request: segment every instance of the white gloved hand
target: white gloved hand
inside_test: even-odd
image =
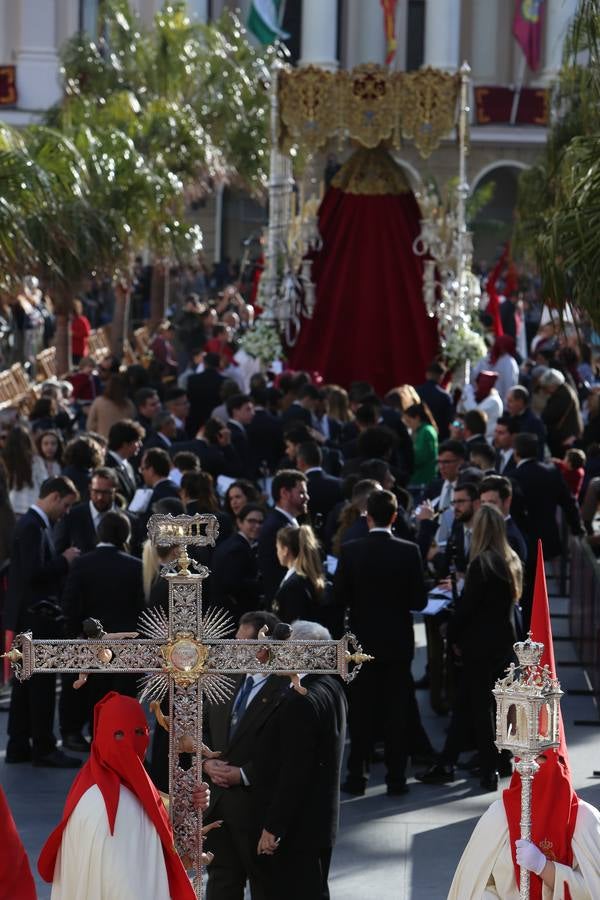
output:
[[[518,865],[540,876],[547,862],[547,858],[539,849],[535,844],[527,840],[521,839],[516,841],[516,858]]]

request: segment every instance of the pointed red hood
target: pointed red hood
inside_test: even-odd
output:
[[[542,764],[533,781],[532,798],[532,840],[551,860],[571,866],[573,861],[571,843],[576,823],[578,800],[572,787],[567,748],[562,717],[560,714],[559,727],[560,747],[545,752],[546,762]],[[542,544],[539,540],[531,624],[532,640],[544,643],[544,652],[540,664],[549,666],[552,675],[556,678],[556,671],[549,606],[544,567]],[[509,788],[502,794],[508,825],[517,886],[520,882],[520,869],[516,862],[515,841],[521,837],[520,826],[521,802],[521,777],[515,770]],[[530,887],[530,900],[542,900],[542,879],[531,872]],[[567,887],[564,900],[571,900]]]
[[[137,798],[155,827],[161,840],[167,873],[171,900],[196,900],[195,892],[174,846],[172,827],[161,798],[145,770],[143,763],[148,744],[149,736],[147,721],[141,706],[135,699],[111,691],[96,705],[94,711],[94,736],[89,759],[79,772],[66,799],[62,820],[46,841],[38,861],[38,870],[45,881],[52,882],[57,855],[60,848],[64,829],[79,800],[91,786],[97,785],[104,799],[110,833],[114,833],[121,784],[125,785]]]
[[[0,844],[2,848],[0,855],[0,900],[36,900],[36,891],[27,855],[19,835],[11,812],[2,788],[0,786]]]

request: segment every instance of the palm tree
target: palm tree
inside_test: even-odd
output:
[[[553,96],[554,117],[545,151],[538,164],[521,176],[519,190],[519,216],[517,235],[519,242],[536,260],[541,273],[544,296],[561,310],[568,300],[586,311],[595,326],[600,326],[600,304],[598,293],[600,270],[600,0],[581,0],[565,49],[564,63]]]

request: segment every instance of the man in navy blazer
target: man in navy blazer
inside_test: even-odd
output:
[[[12,546],[7,600],[4,615],[4,625],[7,631],[18,632],[31,631],[36,638],[56,638],[62,636],[60,597],[63,581],[73,560],[80,554],[78,549],[71,547],[58,554],[54,545],[51,530],[53,524],[66,514],[78,498],[77,490],[69,478],[61,476],[47,479],[42,485],[38,500],[17,523]],[[77,767],[81,762],[57,749],[53,728],[55,704],[55,674],[35,675],[26,681],[13,680],[7,732],[9,737],[6,752],[6,764],[33,761],[33,765],[60,768]]]

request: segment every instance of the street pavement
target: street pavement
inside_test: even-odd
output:
[[[365,797],[343,799],[340,836],[334,853],[330,883],[332,900],[375,897],[379,900],[444,900],[457,862],[478,818],[497,795],[479,791],[478,780],[463,778],[444,786],[427,786],[410,779],[410,794],[397,798],[388,798],[385,792],[383,764],[375,764]],[[34,868],[41,845],[59,820],[64,800],[74,772],[36,769],[28,765],[7,766],[3,763],[7,714],[0,711],[0,778]],[[596,708],[589,697],[570,696],[566,693],[562,703],[575,787],[580,796],[600,808],[600,779],[593,777],[593,770],[600,769],[600,722]],[[447,719],[436,716],[430,711],[426,692],[418,692],[424,724],[436,749],[442,747]],[[583,671],[578,666],[559,666],[559,676],[564,690],[588,688]],[[418,649],[414,669],[417,678],[422,674],[424,665],[424,627],[417,623],[416,632]],[[576,659],[569,641],[557,641],[555,648],[557,662],[570,662]],[[567,601],[554,597],[551,601],[551,612],[561,614],[567,611]],[[567,619],[554,618],[554,636],[566,635]],[[38,880],[39,900],[50,900],[50,888]],[[573,725],[575,720],[598,721],[598,726]]]

